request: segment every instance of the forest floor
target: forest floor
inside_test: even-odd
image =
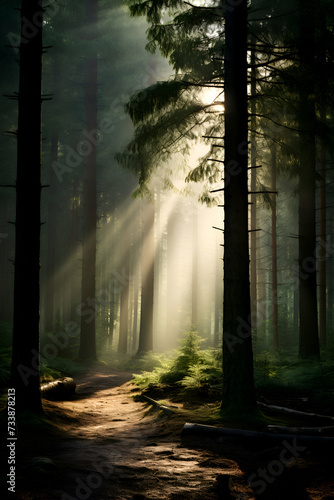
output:
[[[198,402],[184,404],[166,397],[164,403],[179,407],[173,415],[167,416],[158,409],[133,398],[135,387],[130,383],[132,373],[110,371],[106,367],[77,377],[76,395],[69,401],[43,401],[48,423],[33,433],[34,426],[18,428],[16,479],[16,493],[7,492],[2,498],[33,500],[86,500],[90,499],[141,500],[204,500],[219,499],[322,500],[334,499],[334,465],[333,450],[320,447],[301,446],[292,440],[261,446],[256,443],[246,445],[242,440],[228,439],[219,443],[181,442],[181,432],[185,422],[201,422]],[[7,474],[9,465],[5,464],[1,471],[3,477]],[[282,456],[290,456],[288,463],[283,464]],[[253,489],[247,483],[250,479]],[[208,404],[204,401],[202,407]]]

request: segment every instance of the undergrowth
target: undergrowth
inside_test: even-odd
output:
[[[219,384],[221,380],[221,354],[219,350],[210,349],[202,350],[198,347],[203,340],[196,331],[185,332],[186,338],[181,341],[181,347],[172,358],[162,355],[155,358],[157,362],[156,366],[150,371],[147,369],[140,374],[134,375],[133,382],[140,387],[144,388],[150,385],[165,384],[170,385],[177,384],[186,388],[197,388],[206,383],[213,385]]]
[[[134,375],[133,382],[142,389],[157,385],[174,385],[187,389],[199,388],[206,383],[221,390],[222,385],[222,357],[221,350],[213,349],[200,350],[200,344],[202,340],[197,332],[188,332],[179,349],[170,357],[163,355],[154,355],[155,366],[150,369],[144,368],[141,373]],[[330,360],[319,361],[313,360],[301,360],[294,354],[288,355],[264,351],[254,355],[254,367],[255,385],[258,392],[269,392],[273,394],[282,388],[285,392],[305,392],[305,395],[312,395],[313,399],[325,399],[334,403],[334,363]],[[145,365],[145,358],[142,363]]]

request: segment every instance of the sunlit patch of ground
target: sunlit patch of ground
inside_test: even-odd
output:
[[[131,373],[108,373],[106,369],[97,373],[92,373],[78,378],[76,396],[70,401],[44,402],[45,410],[56,426],[57,432],[45,437],[37,432],[35,436],[20,437],[24,445],[17,486],[18,494],[10,498],[46,500],[60,499],[65,500],[82,499],[113,500],[201,500],[228,499],[249,500],[259,499],[266,500],[325,500],[330,498],[330,465],[325,456],[313,455],[306,450],[305,454],[285,467],[284,473],[266,485],[265,492],[258,494],[247,485],[247,479],[261,468],[265,468],[280,456],[280,445],[266,449],[248,448],[237,442],[227,442],[219,446],[195,443],[185,445],[181,443],[180,437],[186,416],[181,404],[176,404],[181,410],[169,418],[145,402],[135,402],[132,396],[134,387],[129,383]],[[193,406],[192,421],[196,421],[198,406]],[[51,464],[42,460],[44,456],[51,460]]]

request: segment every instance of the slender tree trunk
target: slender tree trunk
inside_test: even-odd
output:
[[[50,187],[49,190],[48,219],[48,225],[47,242],[48,246],[47,257],[47,280],[45,292],[44,315],[45,319],[44,324],[44,328],[46,332],[52,332],[54,328],[54,308],[55,286],[55,262],[56,254],[55,256],[56,238],[56,186],[57,180],[53,167],[52,169],[53,162],[57,162],[58,150],[58,134],[54,132],[51,136]]]
[[[177,256],[176,242],[177,236],[177,214],[175,210],[169,216],[167,227],[167,304],[166,339],[168,348],[175,347],[178,334],[179,317],[177,310],[177,306],[178,290],[176,289],[177,277],[177,273],[175,269]]]
[[[273,311],[272,315],[273,323],[273,345],[275,350],[277,351],[279,347],[278,326],[278,305],[277,282],[277,218],[276,195],[274,192],[271,199],[271,205],[272,215],[271,219],[272,233],[271,241],[272,251],[272,305]],[[276,177],[277,147],[275,141],[271,148],[271,172],[272,176],[271,183],[271,190],[275,192],[277,187],[276,184]]]
[[[299,327],[299,291],[297,287],[295,287],[294,290],[294,319],[293,323],[294,325],[294,329],[297,331]]]
[[[133,300],[133,321],[132,338],[131,351],[135,353],[137,346],[138,323],[138,305],[139,293],[138,272],[138,268],[137,270],[136,268],[134,277]]]
[[[326,346],[326,331],[327,327],[326,314],[326,291],[327,287],[326,278],[326,269],[327,265],[326,258],[326,244],[327,240],[326,223],[326,150],[324,144],[321,144],[320,159],[320,184],[319,188],[320,192],[319,201],[320,232],[319,267],[319,339],[322,346]],[[322,119],[326,118],[322,113]]]
[[[18,132],[16,195],[15,254],[14,309],[11,385],[16,391],[16,409],[28,409],[38,413],[43,412],[40,394],[39,359],[40,316],[39,306],[40,290],[40,211],[41,189],[41,97],[42,65],[42,9],[40,0],[22,0],[21,15],[21,35]],[[35,26],[35,36],[26,39],[26,25]],[[39,23],[34,22],[38,18]]]
[[[217,255],[216,257],[217,265],[215,281],[215,302],[214,325],[215,323],[214,332],[214,336],[213,343],[214,347],[218,347],[220,338],[220,324],[222,296],[222,264],[220,256],[221,256],[220,248],[217,241]]]
[[[57,210],[57,206],[56,199],[58,179],[57,179],[53,165],[58,159],[58,141],[59,143],[58,131],[54,130],[51,136],[50,155],[50,175],[49,182],[50,186],[48,192],[48,208],[47,243],[48,247],[46,271],[47,277],[45,293],[44,314],[44,328],[46,332],[52,332],[54,328],[55,279],[56,259],[56,254],[55,250],[56,246]],[[53,101],[57,106],[59,97],[59,69],[58,59],[56,58],[53,65]]]
[[[241,413],[254,412],[257,408],[254,388],[250,298],[248,233],[248,123],[247,100],[247,0],[242,0],[236,3],[232,0],[226,0],[225,36],[225,192],[224,208],[225,212],[224,235],[224,305],[223,328],[223,386],[222,409],[225,414],[237,415]]]
[[[1,290],[0,305],[1,313],[0,318],[8,323],[12,321],[13,314],[12,297],[13,297],[12,290],[12,281],[11,277],[12,271],[12,265],[9,261],[9,231],[8,233],[9,225],[8,220],[9,208],[8,201],[6,198],[5,201],[4,218],[5,224],[5,231],[2,238],[0,240],[1,266]]]
[[[86,304],[87,300],[95,303],[96,256],[96,231],[97,201],[96,197],[97,187],[96,183],[97,167],[97,99],[98,67],[97,56],[94,54],[86,59],[85,105],[86,115],[86,132],[82,147],[87,149],[84,164],[84,218],[83,239],[82,262],[82,303]],[[93,321],[87,321],[87,317],[81,316],[81,331],[79,357],[83,359],[96,358],[96,346],[95,317]],[[94,33],[94,27],[97,23],[98,19],[98,0],[86,0],[86,13],[88,26],[92,31],[91,37]]]
[[[334,276],[333,269],[333,253],[329,257],[327,264],[327,270],[328,292],[327,303],[328,315],[327,322],[329,331],[333,331],[333,304],[334,300],[333,277]],[[328,233],[329,235],[329,242],[331,245],[332,241],[333,229],[332,219],[330,216],[329,221]]]
[[[191,325],[193,330],[197,330],[198,314],[198,209],[196,204],[193,209],[192,228],[192,316]]]
[[[257,292],[258,300],[258,326],[263,323],[266,325],[267,316],[266,312],[267,296],[266,273],[264,269],[264,257],[262,256],[263,250],[263,243],[261,246],[261,242],[265,236],[261,234],[261,238],[259,238],[257,248],[257,259],[258,263],[257,268],[257,280],[258,288]],[[263,333],[265,336],[266,332],[266,328],[264,328]],[[261,227],[261,219],[259,223]]]
[[[129,283],[127,282],[121,284],[120,299],[120,330],[119,337],[118,352],[121,353],[126,354],[128,349],[128,341],[129,319]],[[129,275],[129,259],[128,244],[126,249],[127,253],[125,256],[124,265],[124,275],[128,277]]]
[[[251,103],[251,165],[251,192],[253,193],[251,196],[251,246],[250,251],[251,272],[250,285],[251,307],[253,322],[253,328],[255,333],[256,331],[257,324],[257,230],[257,207],[256,182],[257,151],[256,142],[256,98],[256,71],[255,66],[256,62],[255,51],[255,37],[251,38],[253,45],[251,56],[251,62],[252,66],[251,75],[251,94],[252,98]],[[256,333],[253,335],[254,341],[256,338]]]
[[[326,346],[327,338],[326,296],[327,284],[326,278],[327,276],[327,259],[326,250],[327,242],[326,219],[327,212],[326,201],[326,146],[323,136],[320,139],[320,166],[319,207],[320,229],[319,242],[320,246],[319,253],[319,339],[322,346]],[[326,126],[326,106],[325,101],[328,93],[326,73],[326,46],[322,40],[318,53],[318,59],[321,66],[321,97],[319,119]],[[320,23],[322,35],[323,37],[327,30],[326,21],[326,11],[322,10],[320,16]]]
[[[114,282],[112,280],[110,283],[110,329],[108,346],[110,350],[111,348],[113,343],[115,327],[115,318],[117,317],[117,313],[116,308],[117,304],[115,294],[114,286]]]
[[[154,350],[153,349],[153,312],[154,290],[154,209],[154,205],[147,205],[144,211],[144,227],[143,236],[142,259],[142,280],[141,303],[140,329],[139,338],[138,354]]]
[[[79,191],[78,178],[73,178],[72,193],[71,226],[71,275],[70,298],[71,311],[70,315],[71,317],[71,321],[75,321],[77,304],[79,303],[80,291],[80,283],[78,273],[78,223]]]
[[[315,106],[312,96],[314,92],[314,85],[313,80],[315,57],[314,49],[315,45],[315,30],[314,5],[312,1],[306,0],[300,8],[300,43],[299,50],[301,65],[304,70],[305,78],[301,85],[299,109],[300,121],[300,164],[299,187],[299,297],[300,331],[299,356],[304,357],[320,357],[318,331],[316,265],[316,212],[315,201],[316,173],[315,166],[316,158],[315,135]]]

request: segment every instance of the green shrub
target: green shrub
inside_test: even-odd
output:
[[[220,351],[212,350],[200,350],[199,346],[203,340],[198,333],[194,331],[185,332],[186,338],[181,341],[181,346],[172,359],[160,357],[158,365],[150,372],[146,371],[140,374],[134,376],[133,382],[141,387],[146,387],[150,385],[162,384],[166,384],[170,385],[179,384],[187,388],[195,387],[199,387],[202,383],[219,384],[221,380],[221,356]]]

